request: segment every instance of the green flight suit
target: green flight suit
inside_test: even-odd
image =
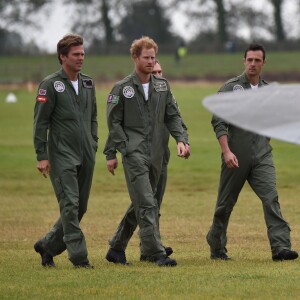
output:
[[[88,262],[86,245],[84,236],[80,228],[79,223],[87,209],[88,200],[93,176],[98,137],[97,110],[95,91],[95,87],[91,78],[80,73],[78,77],[78,95],[63,69],[45,78],[39,87],[34,112],[34,144],[38,160],[50,160],[50,176],[60,209],[60,217],[52,228],[42,240],[48,253],[55,256],[67,249],[70,261],[74,264],[78,264]]]
[[[116,250],[121,251],[125,251],[127,247],[128,243],[132,236],[137,226],[137,221],[134,209],[133,204],[131,203],[123,218],[118,226],[116,231],[112,238],[109,242],[110,247]],[[158,183],[156,189],[154,197],[157,201],[157,203],[159,210],[159,218],[160,216],[160,209],[166,187],[167,179],[167,167],[169,162],[170,156],[170,151],[168,146],[167,146],[163,157],[161,172]],[[188,139],[187,128],[184,122],[182,120],[182,125],[185,139],[185,143],[189,144]],[[170,133],[166,127],[162,132],[162,135],[165,135],[164,139],[167,139],[167,144],[168,145]]]
[[[161,243],[158,223],[159,207],[155,194],[161,171],[163,159],[163,154],[168,144],[168,136],[162,133],[166,126],[171,134],[177,142],[185,142],[183,131],[181,118],[176,103],[170,91],[168,83],[165,79],[159,78],[152,75],[149,87],[149,100],[146,101],[143,88],[136,74],[134,73],[116,84],[113,88],[108,98],[107,115],[109,134],[106,145],[104,150],[107,160],[116,158],[116,149],[122,154],[123,163],[126,181],[135,214],[135,218],[134,222],[138,223],[140,229],[139,234],[141,242],[141,254],[154,260],[161,256],[166,254],[164,249]]]
[[[207,240],[211,249],[211,253],[226,253],[227,234],[227,229],[230,216],[242,188],[247,181],[257,196],[261,199],[262,203],[269,241],[271,246],[272,254],[275,255],[284,249],[290,249],[291,245],[290,240],[290,228],[287,222],[283,218],[280,209],[276,185],[276,176],[272,153],[272,148],[267,137],[262,136],[243,130],[232,125],[228,124],[218,117],[213,116],[212,123],[217,138],[223,135],[228,135],[228,143],[230,150],[234,153],[238,160],[239,164],[239,168],[233,169],[227,168],[222,154],[222,164],[218,195],[213,221],[213,223],[207,235]],[[251,87],[245,73],[230,80],[221,88],[219,92],[225,92],[229,91],[240,92]],[[260,79],[259,87],[267,84],[264,80]]]

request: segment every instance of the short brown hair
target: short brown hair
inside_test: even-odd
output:
[[[142,38],[134,40],[131,46],[130,51],[132,57],[139,57],[141,53],[143,48],[150,49],[154,48],[155,52],[155,55],[158,51],[158,47],[154,40],[150,38],[147,36],[143,36]]]
[[[254,44],[250,44],[246,49],[244,53],[244,57],[246,60],[247,54],[250,51],[262,51],[263,55],[263,61],[265,61],[266,56],[266,52],[263,46],[262,45],[253,43]]]
[[[57,45],[57,53],[60,64],[62,64],[62,62],[60,56],[61,55],[68,55],[69,51],[72,46],[78,46],[83,45],[83,39],[80,35],[74,34],[67,34],[69,35],[65,35],[61,40],[60,39]]]

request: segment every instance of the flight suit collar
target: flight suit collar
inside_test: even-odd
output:
[[[144,95],[144,99],[145,99],[144,90],[136,72],[135,72],[132,74],[133,82],[137,87],[138,91],[143,95]],[[152,77],[152,76],[151,74],[149,85],[149,99],[151,99],[151,94],[153,90]]]
[[[61,68],[58,72],[59,74],[62,78],[67,80],[70,81],[70,80],[67,75],[63,68]],[[78,73],[78,82],[81,82],[81,73]]]
[[[245,72],[243,72],[240,77],[242,81],[243,85],[244,85],[250,88],[250,86],[251,88],[250,83],[247,77]],[[261,77],[259,77],[259,87],[263,86],[263,81]]]

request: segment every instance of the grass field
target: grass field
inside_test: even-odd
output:
[[[34,94],[22,89],[14,89],[19,101],[14,104],[7,104],[4,100],[9,90],[5,89],[0,90],[0,187],[1,195],[0,226],[0,299],[73,299],[77,297],[83,299],[300,299],[300,260],[276,263],[272,261],[261,204],[249,187],[245,187],[234,210],[228,230],[228,248],[232,261],[211,261],[205,237],[211,223],[217,192],[220,163],[220,150],[210,125],[210,114],[200,105],[203,96],[216,92],[218,85],[173,84],[173,92],[179,102],[182,114],[189,129],[192,154],[189,160],[178,159],[174,153],[175,143],[170,141],[172,156],[169,168],[168,186],[162,207],[161,228],[163,243],[173,247],[178,264],[177,268],[160,268],[148,263],[139,262],[139,241],[136,233],[130,243],[126,255],[133,265],[128,267],[109,264],[104,258],[108,247],[108,242],[129,203],[122,168],[118,169],[115,178],[107,172],[102,149],[107,133],[105,118],[106,97],[110,87],[99,86],[98,94],[100,133],[100,144],[88,211],[81,224],[86,237],[90,260],[95,266],[95,270],[74,270],[65,253],[55,258],[57,269],[45,269],[40,264],[40,259],[33,249],[33,243],[49,230],[58,216],[58,208],[49,179],[45,179],[38,173],[32,141]],[[282,212],[290,224],[293,248],[300,250],[299,193],[300,163],[298,146],[272,140],[278,179],[278,186]]]
[[[167,78],[172,79],[223,81],[233,76],[237,75],[241,72],[243,53],[222,54],[210,53],[205,53],[201,54],[188,54],[179,65],[175,63],[173,55],[157,55],[164,69],[164,74]],[[47,56],[20,56],[16,57],[12,56],[0,56],[0,83],[16,82],[17,83],[29,81],[38,82],[48,74],[57,70],[58,66],[58,61],[56,55],[49,55]],[[114,81],[124,77],[133,70],[133,64],[129,55],[108,55],[104,56],[86,55],[84,71],[91,76],[98,82],[110,81]],[[300,72],[299,65],[295,62],[299,61],[299,52],[267,52],[267,64],[264,71],[266,80],[271,81],[300,81]]]

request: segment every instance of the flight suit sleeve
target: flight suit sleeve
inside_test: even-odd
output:
[[[187,130],[188,130],[187,127],[182,118],[181,119],[182,123],[183,133],[185,141],[185,144],[190,144],[189,142],[189,138]]]
[[[180,111],[179,106],[173,94],[172,93],[173,100],[175,103],[177,107],[181,120],[182,127],[183,129],[183,133],[185,141],[185,144],[189,144],[188,134],[187,129],[187,127],[182,118],[181,112]]]
[[[91,132],[92,136],[96,143],[98,143],[98,130],[97,113],[97,107],[96,96],[95,87],[93,87],[93,98],[92,96],[93,102],[92,114],[91,121]]]
[[[108,97],[107,104],[107,123],[109,132],[108,136],[103,153],[106,155],[106,159],[108,160],[116,158],[116,153],[118,149],[123,155],[126,153],[126,142],[128,139],[122,127],[123,121],[124,104],[123,100],[121,96],[121,86],[115,86],[112,90]]]
[[[35,150],[37,157],[38,161],[44,160],[48,160],[47,141],[47,136],[50,123],[51,114],[54,108],[55,104],[55,94],[52,86],[50,82],[42,82],[39,87],[37,94],[36,101],[34,109],[34,116],[33,137]]]
[[[228,135],[228,123],[224,121],[224,120],[220,118],[215,115],[213,115],[211,122],[212,125],[217,139],[224,135]],[[226,84],[219,89],[218,93],[220,93],[228,91],[226,87]]]
[[[179,111],[178,106],[169,88],[168,87],[167,98],[167,103],[165,117],[165,122],[168,129],[173,138],[175,139],[177,143],[181,142],[186,143],[185,139],[183,129],[181,116]]]

